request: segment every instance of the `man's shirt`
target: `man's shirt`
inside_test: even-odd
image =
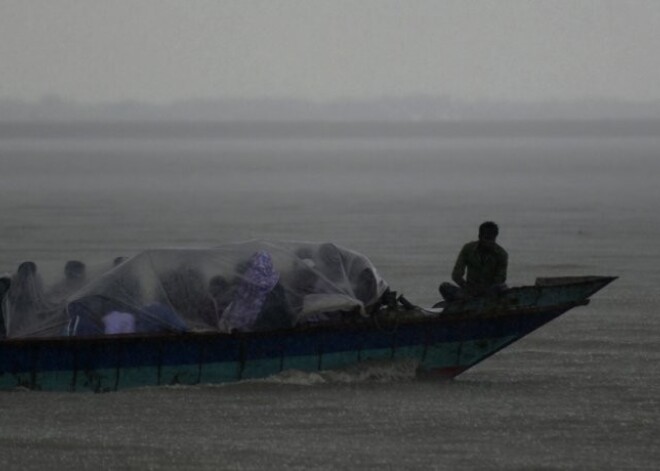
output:
[[[508,255],[506,251],[498,244],[494,244],[493,248],[489,250],[479,250],[479,241],[474,241],[464,245],[459,254],[452,272],[452,279],[462,278],[467,269],[466,280],[468,289],[475,288],[478,290],[505,283],[507,275]]]

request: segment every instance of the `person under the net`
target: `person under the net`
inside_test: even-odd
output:
[[[495,241],[500,231],[496,223],[488,221],[481,224],[479,228],[479,239],[464,245],[459,254],[452,272],[452,279],[456,285],[446,282],[441,284],[439,288],[440,293],[446,301],[451,301],[475,297],[492,296],[507,289],[506,283],[508,260],[508,253]]]
[[[2,274],[4,275],[0,275],[0,339],[5,338],[6,336],[6,331],[3,311],[4,307],[4,300],[5,296],[8,292],[11,286],[11,276],[7,274]]]

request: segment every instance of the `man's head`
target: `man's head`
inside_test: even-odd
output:
[[[11,277],[7,275],[3,275],[5,276],[0,276],[0,299],[1,301],[4,296],[4,295],[9,289],[11,285]]]
[[[497,237],[499,233],[499,229],[496,223],[490,221],[486,221],[479,226],[479,240],[482,245],[488,247],[492,247],[495,243]]]
[[[71,280],[79,280],[85,277],[85,268],[86,268],[84,263],[76,260],[72,260],[65,263],[64,272],[66,279]]]
[[[37,267],[35,263],[31,261],[26,261],[21,263],[18,267],[17,271],[17,275],[23,277],[27,277],[36,275],[37,271]]]

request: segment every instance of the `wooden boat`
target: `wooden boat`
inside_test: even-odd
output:
[[[23,388],[52,391],[113,391],[133,387],[184,384],[188,385],[231,382],[251,378],[262,378],[287,370],[315,371],[341,368],[368,360],[416,360],[420,371],[443,378],[453,378],[524,336],[571,309],[589,303],[589,297],[611,282],[616,277],[590,276],[537,279],[536,285],[513,288],[495,297],[454,302],[441,309],[382,310],[371,316],[348,323],[318,325],[266,332],[154,334],[133,334],[109,336],[14,339],[0,341],[0,389]]]

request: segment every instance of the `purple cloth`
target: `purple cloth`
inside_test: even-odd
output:
[[[268,251],[258,251],[250,258],[245,272],[239,282],[233,299],[223,315],[222,322],[226,331],[238,330],[243,331],[251,331],[256,322],[268,295],[279,281],[279,274],[274,268],[272,259]]]
[[[136,333],[135,322],[135,317],[130,313],[118,311],[113,311],[103,316],[102,321],[104,325],[104,333],[107,335]]]

